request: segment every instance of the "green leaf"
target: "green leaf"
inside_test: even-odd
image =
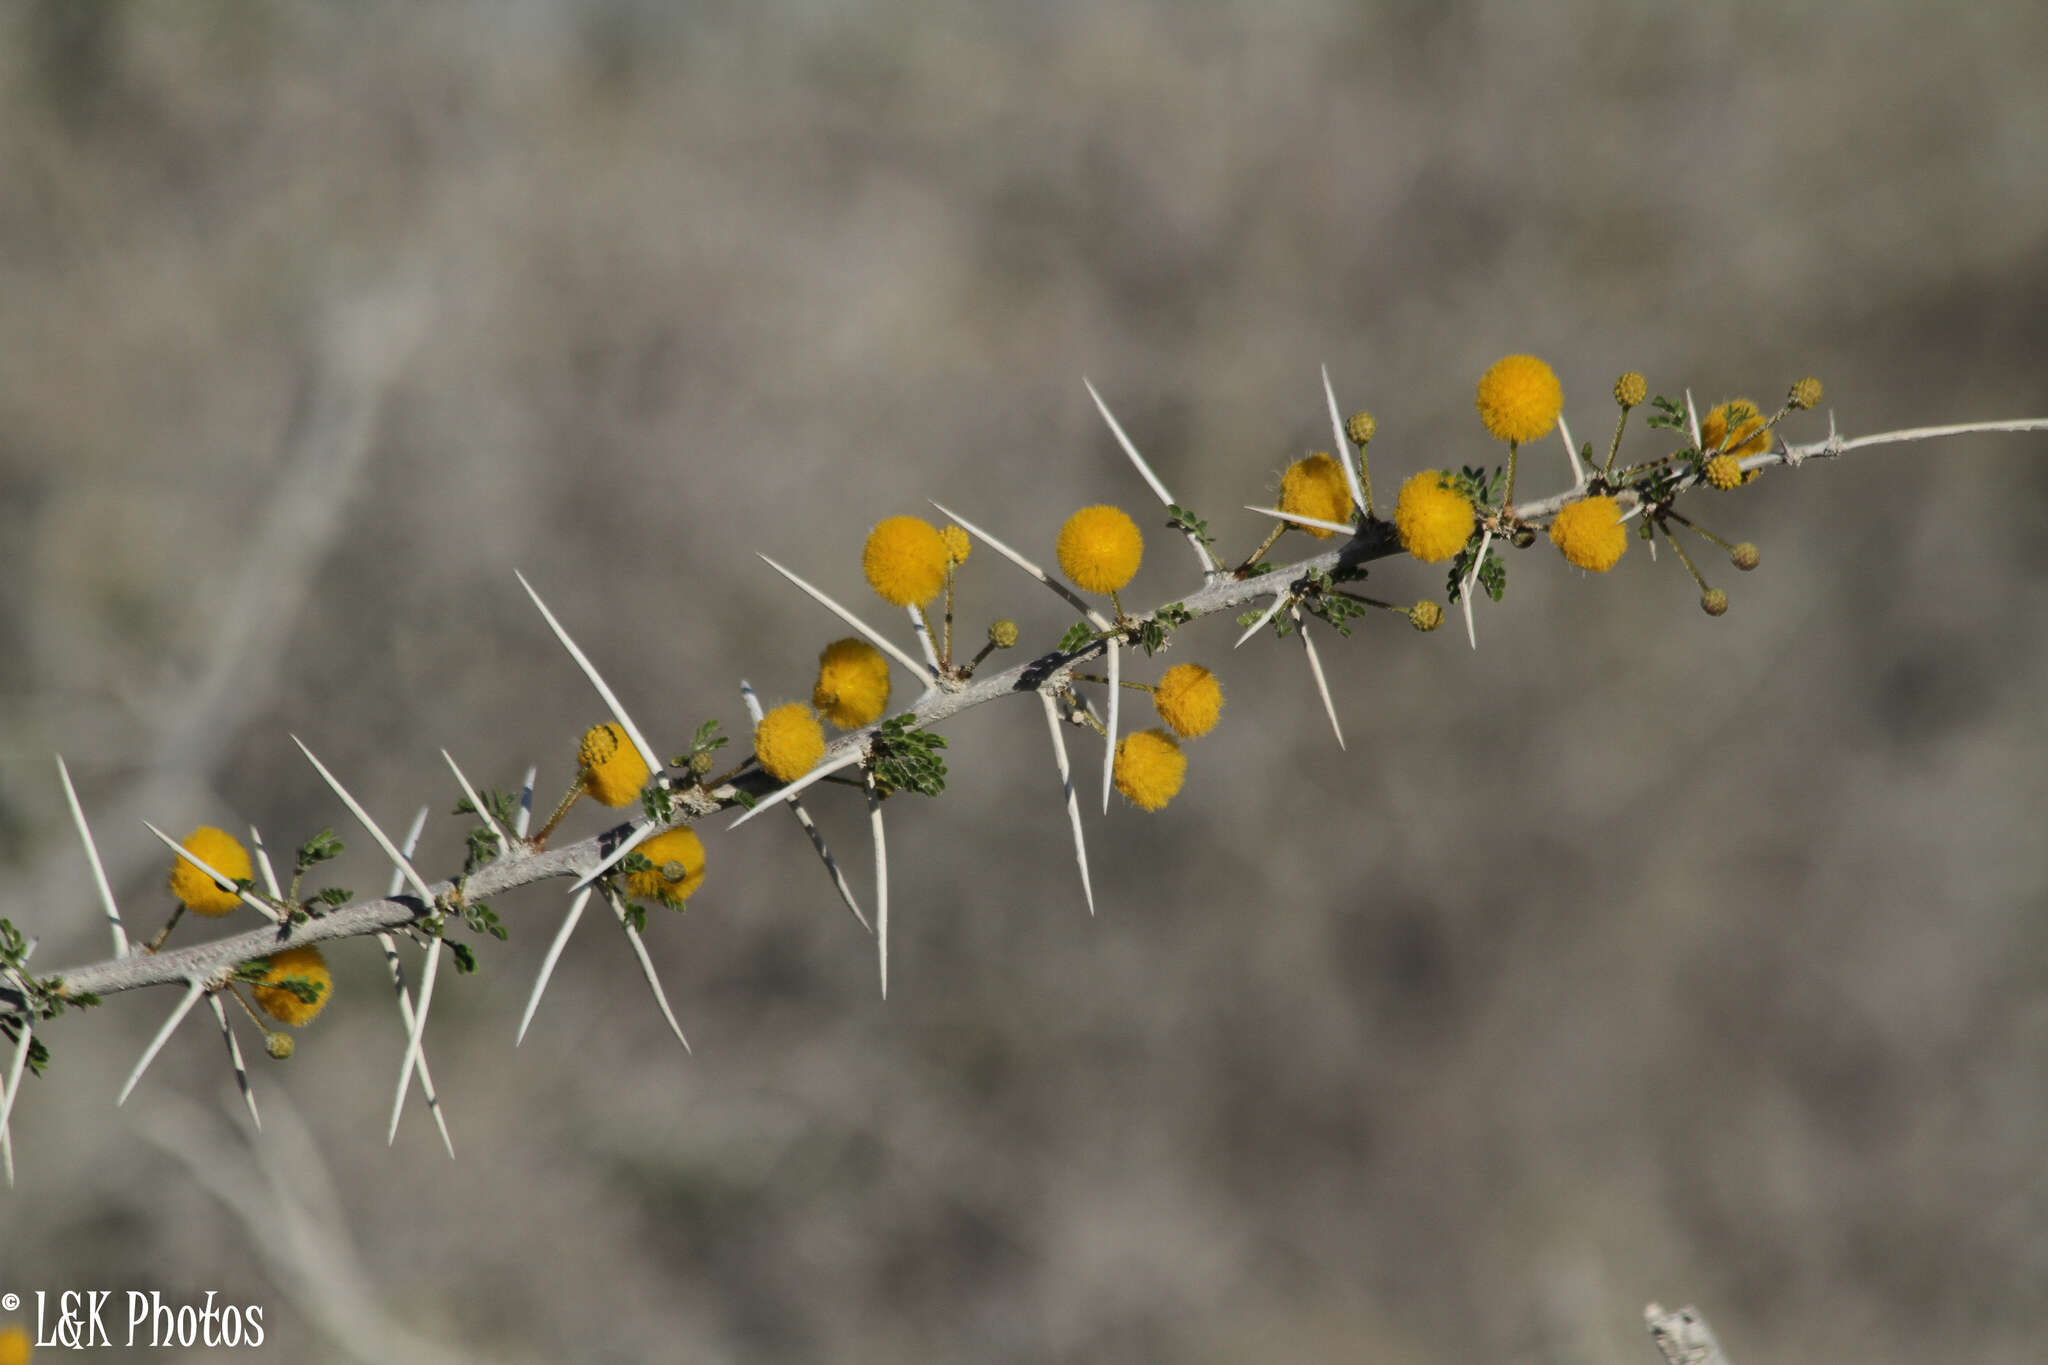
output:
[[[1065,654],[1071,654],[1079,651],[1095,638],[1094,628],[1085,619],[1069,628],[1061,638],[1057,646],[1058,651]]]
[[[883,722],[870,746],[871,764],[878,792],[886,796],[902,789],[929,796],[938,796],[944,789],[946,768],[936,754],[948,746],[943,736],[916,728],[914,715],[904,714]]]
[[[295,873],[302,873],[321,862],[334,858],[343,851],[344,845],[329,828],[322,830],[310,838],[296,850]]]

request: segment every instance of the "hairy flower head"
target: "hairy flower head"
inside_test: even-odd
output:
[[[1315,452],[1289,465],[1282,475],[1279,504],[1280,510],[1325,521],[1344,523],[1351,519],[1353,505],[1344,471],[1329,453]],[[1336,533],[1322,528],[1298,525],[1294,527],[1318,539],[1328,539]]]
[[[582,738],[578,753],[584,790],[607,807],[622,807],[634,802],[653,773],[618,724],[607,722],[591,727]]]
[[[168,881],[170,891],[192,913],[211,917],[224,916],[242,903],[234,890],[223,890],[212,879],[182,858],[176,858],[170,871]],[[183,842],[183,847],[231,881],[248,880],[254,873],[248,852],[234,837],[215,827],[203,826],[194,830]]]
[[[1065,575],[1086,592],[1113,593],[1129,583],[1139,568],[1143,550],[1141,531],[1128,515],[1114,506],[1098,505],[1080,509],[1064,522],[1057,540],[1057,558]]]
[[[1418,560],[1429,564],[1452,559],[1470,538],[1475,512],[1471,501],[1439,471],[1425,470],[1406,480],[1399,494],[1394,520],[1403,547]]]
[[[792,782],[812,770],[824,754],[825,738],[821,724],[808,706],[793,702],[778,707],[766,713],[755,729],[754,743],[755,755],[764,771],[779,782]]]
[[[283,950],[266,958],[262,976],[251,988],[258,1008],[282,1022],[294,1026],[308,1023],[323,1010],[333,990],[331,973],[318,946],[308,945]],[[308,1000],[287,986],[288,981],[310,989],[314,997]]]
[[[1753,400],[1737,398],[1713,407],[1701,421],[1701,435],[1704,448],[1710,451],[1725,446],[1725,453],[1740,457],[1769,451],[1771,440],[1762,415]]]
[[[891,684],[887,659],[876,648],[858,637],[849,637],[830,643],[820,655],[818,676],[811,701],[824,717],[842,729],[857,729],[879,720],[887,705]]]
[[[878,523],[867,538],[863,554],[863,572],[873,590],[886,601],[899,606],[919,606],[931,600],[942,589],[952,557],[945,537],[927,522],[914,516],[895,516]]]
[[[1531,355],[1517,354],[1501,358],[1482,375],[1477,385],[1476,407],[1487,430],[1497,441],[1529,442],[1550,433],[1562,408],[1561,384],[1547,363]]]
[[[1117,790],[1128,800],[1145,811],[1156,811],[1164,807],[1182,787],[1186,768],[1186,758],[1175,739],[1163,730],[1152,728],[1128,734],[1118,743],[1112,777]]]
[[[964,564],[969,558],[971,551],[971,540],[968,534],[963,528],[950,523],[941,529],[940,534],[945,545],[952,565]]]
[[[0,1330],[0,1365],[29,1365],[33,1350],[32,1334],[20,1324],[10,1324]]]
[[[1821,401],[1823,394],[1823,386],[1817,378],[1807,377],[1794,383],[1790,389],[1787,401],[1791,408],[1802,410],[1811,409]]]
[[[1205,667],[1190,662],[1169,668],[1157,684],[1154,694],[1155,710],[1180,738],[1200,737],[1215,726],[1224,703],[1223,691],[1215,675]]]
[[[1613,395],[1618,405],[1626,409],[1640,405],[1647,395],[1646,378],[1639,372],[1629,371],[1618,377],[1615,383]]]
[[[626,880],[628,892],[639,898],[659,901],[671,906],[680,906],[702,886],[706,865],[706,854],[701,839],[691,828],[683,827],[668,831],[645,842],[637,850],[651,862],[652,867],[628,874]]]
[[[1619,505],[1614,498],[1605,495],[1591,497],[1569,504],[1556,514],[1549,529],[1550,538],[1569,562],[1583,569],[1596,572],[1606,572],[1621,558],[1627,547],[1627,531],[1620,521]]]

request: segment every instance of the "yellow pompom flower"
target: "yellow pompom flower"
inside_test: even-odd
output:
[[[1159,716],[1181,738],[1200,737],[1215,726],[1225,701],[1219,681],[1211,671],[1197,664],[1185,663],[1169,668],[1161,678],[1154,692],[1154,705]]]
[[[927,522],[912,516],[895,516],[878,523],[869,536],[863,552],[863,572],[873,590],[886,601],[899,606],[922,606],[941,591],[952,557],[945,537]]]
[[[266,958],[262,977],[251,988],[258,1008],[285,1024],[296,1026],[308,1023],[323,1010],[332,993],[332,976],[318,946],[309,945],[287,949]],[[316,993],[310,1001],[286,986],[284,982],[295,982],[313,989]]]
[[[1113,779],[1117,790],[1130,802],[1148,812],[1162,809],[1181,788],[1185,776],[1186,758],[1175,739],[1164,731],[1154,728],[1129,734],[1118,743],[1113,770]]]
[[[818,677],[811,702],[821,714],[841,729],[857,729],[877,721],[886,709],[891,687],[888,662],[878,649],[858,637],[848,637],[829,644],[820,656]]]
[[[235,890],[222,890],[214,880],[180,857],[170,870],[168,885],[171,892],[187,909],[196,914],[211,917],[224,916],[242,903]],[[203,826],[196,829],[182,842],[184,848],[232,881],[249,880],[254,875],[251,860],[245,848],[232,836],[215,827]]]
[[[1737,398],[1711,408],[1701,423],[1701,433],[1704,449],[1713,450],[1726,444],[1725,452],[1739,457],[1762,453],[1770,448],[1771,438],[1764,428],[1764,418],[1753,401]]]
[[[1548,365],[1537,357],[1523,354],[1504,356],[1484,373],[1477,384],[1476,407],[1487,430],[1496,440],[1526,443],[1550,433],[1562,408],[1561,383]]]
[[[0,1365],[29,1365],[33,1351],[33,1340],[30,1332],[19,1324],[10,1324],[0,1330]]]
[[[755,730],[754,743],[755,755],[762,768],[779,782],[788,783],[800,778],[816,766],[825,751],[825,737],[821,724],[808,706],[792,702],[768,711]]]
[[[637,898],[660,901],[671,906],[680,906],[701,887],[705,876],[706,854],[701,839],[692,829],[684,827],[668,831],[645,842],[637,850],[653,864],[650,868],[628,874],[626,881],[629,892]]]
[[[1063,572],[1080,588],[1090,592],[1109,593],[1120,590],[1133,578],[1141,563],[1143,544],[1139,528],[1125,512],[1113,506],[1099,505],[1080,509],[1066,520],[1057,539],[1057,557]]]
[[[1425,470],[1405,481],[1397,502],[1394,521],[1402,546],[1414,557],[1425,563],[1443,562],[1454,557],[1471,536],[1475,512],[1472,502],[1439,471]]]
[[[1823,394],[1823,386],[1817,378],[1807,377],[1794,383],[1789,390],[1787,402],[1789,407],[1800,410],[1812,409],[1821,401]]]
[[[1549,529],[1550,538],[1570,563],[1595,573],[1608,571],[1621,558],[1627,547],[1627,530],[1621,523],[1619,506],[1615,499],[1604,495],[1586,498],[1568,505],[1557,513]]]
[[[1344,523],[1350,520],[1354,506],[1342,467],[1329,453],[1316,452],[1291,464],[1281,476],[1279,510],[1326,521]],[[1318,539],[1328,539],[1336,533],[1322,528],[1295,525],[1295,529],[1301,530]]]
[[[950,523],[941,529],[940,534],[947,550],[950,561],[955,565],[964,564],[969,558],[971,551],[971,540],[968,534],[963,528]]]
[[[594,726],[585,733],[579,746],[578,757],[585,791],[606,806],[617,808],[633,803],[653,773],[618,724],[608,722]]]
[[[1709,459],[1705,464],[1703,475],[1706,482],[1714,488],[1725,491],[1744,483],[1743,472],[1735,455],[1723,454]]]

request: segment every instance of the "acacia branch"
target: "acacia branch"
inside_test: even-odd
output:
[[[295,944],[315,944],[410,928],[434,913],[452,913],[460,900],[478,901],[554,878],[588,876],[636,827],[628,823],[561,847],[535,850],[517,842],[461,880],[445,880],[429,885],[435,904],[407,895],[351,904],[293,924],[272,926],[156,954],[135,953],[56,971],[65,997],[102,996],[168,983],[223,985],[241,963]],[[1177,605],[1191,620],[1238,609],[1260,600],[1286,596],[1307,578],[1365,564],[1403,552],[1392,523],[1368,517],[1344,544],[1251,578],[1213,578],[1193,593],[1154,610]],[[933,686],[906,712],[922,730],[958,713],[1010,695],[1056,692],[1064,688],[1074,667],[1105,652],[1111,639],[1133,639],[1145,616],[1132,618],[1118,635],[1090,640],[1071,653],[1055,649],[993,675]],[[1789,446],[1742,460],[1744,469],[1790,464],[1878,445],[1962,434],[2048,430],[2048,418],[1900,430],[1846,440],[1832,433],[1825,441]],[[675,813],[661,828],[681,826],[777,790],[777,784],[756,769],[708,792],[677,771],[665,774],[676,789]],[[1540,522],[1590,492],[1583,486],[1513,508],[1516,520]],[[821,764],[868,747],[881,727],[878,723],[836,738],[828,747]],[[0,985],[0,1014],[25,1014],[25,994],[17,987]],[[1624,506],[1640,500],[1631,486],[1612,490]],[[1679,485],[1680,492],[1696,479],[1689,474]]]

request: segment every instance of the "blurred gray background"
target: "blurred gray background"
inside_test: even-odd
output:
[[[69,758],[135,925],[160,923],[164,859],[138,824],[259,826],[280,847],[347,818],[287,740],[299,733],[389,825],[430,801],[429,868],[460,863],[445,745],[479,782],[559,793],[598,705],[513,580],[524,569],[667,750],[708,717],[743,728],[735,683],[800,697],[836,624],[758,564],[767,551],[889,624],[857,574],[866,528],[935,496],[1040,555],[1074,506],[1108,500],[1157,518],[1081,387],[1091,376],[1165,479],[1243,554],[1284,462],[1328,442],[1317,365],[1379,419],[1376,480],[1498,455],[1471,411],[1475,376],[1503,352],[1537,351],[1559,370],[1576,434],[1605,445],[1619,370],[1710,401],[1820,375],[1845,432],[2048,413],[2048,10],[2037,4],[1007,6],[47,4],[0,16],[0,825],[14,918],[52,970],[106,946],[49,755]],[[1863,453],[1690,504],[1712,528],[1763,546],[1757,574],[1701,560],[1734,609],[1712,621],[1669,553],[1587,579],[1543,545],[1514,559],[1507,603],[1482,606],[1480,650],[1385,619],[1323,644],[1351,749],[1334,747],[1298,651],[1200,625],[1173,652],[1219,669],[1231,704],[1166,812],[1089,817],[1100,915],[1081,906],[1040,714],[1020,702],[950,724],[950,791],[892,803],[892,998],[876,1000],[873,954],[788,821],[711,834],[707,888],[649,937],[697,1055],[669,1039],[615,930],[585,921],[522,1048],[512,1034],[563,901],[552,886],[501,901],[514,938],[438,994],[429,1046],[462,1160],[446,1160],[422,1109],[381,1143],[403,1037],[372,945],[335,951],[339,998],[285,1066],[253,1059],[269,1125],[252,1150],[212,1021],[195,1014],[123,1110],[113,1094],[175,997],[157,990],[50,1028],[57,1061],[14,1118],[20,1186],[0,1199],[0,1289],[132,1288],[266,1305],[273,1349],[307,1359],[692,1360],[1646,1362],[1643,1302],[1697,1300],[1741,1363],[2037,1360],[2048,1321],[2048,996],[2042,843],[2048,439],[1998,435]],[[984,550],[964,569],[963,628],[1012,614],[1042,648],[1072,616]],[[327,1296],[262,1191],[265,1167],[316,1215]],[[1133,604],[1184,594],[1190,558],[1157,532]],[[828,795],[819,816],[866,885],[863,814]],[[1369,586],[1401,601],[1443,589],[1441,571],[1388,563]],[[387,873],[348,829],[341,881],[371,892]],[[1525,490],[1561,484],[1555,441],[1529,451]],[[254,1234],[206,1185],[255,1189]]]

